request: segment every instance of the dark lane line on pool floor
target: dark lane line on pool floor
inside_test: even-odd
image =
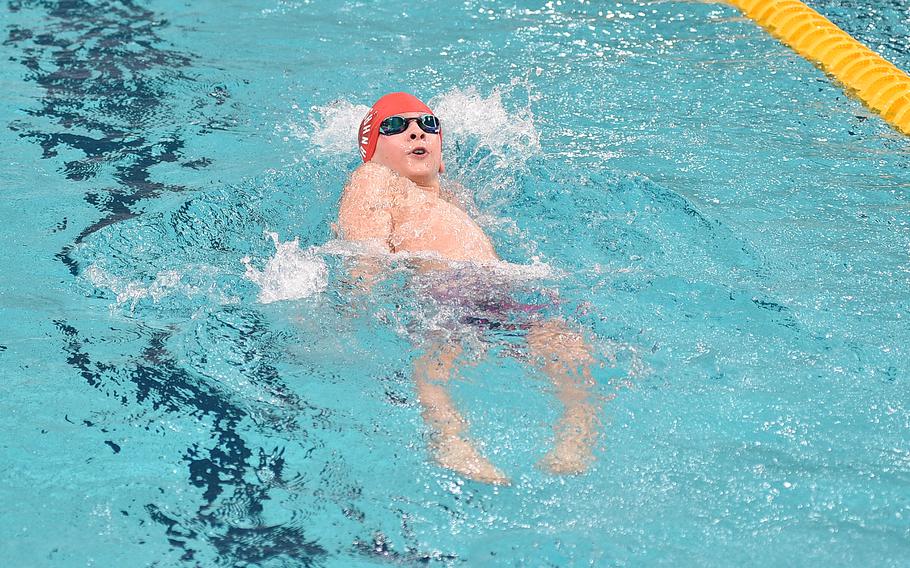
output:
[[[150,171],[155,165],[183,160],[185,126],[174,122],[168,86],[175,81],[192,81],[184,74],[195,58],[165,46],[156,29],[167,24],[154,12],[131,1],[11,3],[6,4],[9,12],[40,9],[46,12],[38,28],[9,25],[4,47],[19,49],[14,57],[29,70],[26,80],[36,83],[44,93],[38,108],[21,109],[34,120],[19,120],[7,126],[19,136],[40,146],[43,159],[64,160],[58,170],[74,188],[108,174],[118,185],[99,190],[96,185],[85,190],[84,200],[100,211],[101,218],[79,230],[73,241],[55,255],[76,278],[84,269],[72,255],[74,248],[105,227],[142,215],[136,206],[169,192],[182,192],[188,188],[153,181]],[[202,501],[190,516],[150,502],[144,508],[150,519],[165,527],[168,542],[182,554],[181,560],[194,561],[205,547],[236,562],[260,562],[276,555],[291,555],[307,566],[327,552],[305,535],[305,527],[279,525],[242,529],[225,522],[228,508],[241,511],[246,518],[257,519],[271,490],[293,482],[284,479],[282,449],[259,450],[259,460],[243,436],[242,422],[250,420],[243,401],[212,382],[188,372],[165,346],[173,331],[144,329],[149,343],[131,363],[106,363],[89,353],[88,346],[105,340],[79,330],[70,318],[53,321],[63,340],[63,353],[68,364],[93,388],[125,407],[124,421],[158,410],[194,418],[210,417],[209,433],[174,460],[187,463],[187,484],[203,489]],[[283,402],[298,415],[308,408],[283,384],[277,370],[265,362],[252,370],[250,379],[272,393],[284,393]],[[257,360],[262,346],[254,342],[236,347],[251,360]],[[193,169],[210,166],[212,160],[204,157],[182,164]],[[249,481],[268,468],[273,473],[268,483]],[[104,443],[117,455],[124,446],[106,439]],[[264,325],[253,315],[250,321],[252,335]],[[207,88],[196,106],[208,103]],[[66,158],[74,151],[85,155],[77,159]],[[209,125],[202,124],[199,134],[204,134]],[[58,226],[72,225],[69,217]],[[298,426],[282,424],[279,429]]]
[[[182,127],[168,124],[168,81],[186,78],[182,71],[190,65],[194,57],[163,47],[156,30],[165,23],[154,12],[131,2],[43,2],[37,4],[47,11],[46,23],[35,30],[11,25],[4,46],[16,46],[21,52],[16,59],[30,71],[26,79],[37,84],[45,92],[39,109],[23,109],[27,114],[46,123],[39,126],[31,122],[17,121],[8,126],[21,137],[32,140],[41,147],[43,159],[59,158],[60,153],[79,152],[85,157],[64,161],[60,172],[74,184],[96,179],[109,167],[114,170],[109,174],[119,185],[101,190],[89,189],[83,199],[101,212],[102,218],[86,227],[57,256],[75,276],[80,274],[78,263],[71,255],[72,250],[90,235],[111,224],[137,216],[135,204],[166,192],[184,191],[185,187],[168,185],[151,180],[150,168],[162,163],[180,161],[185,142],[181,134]],[[171,131],[159,136],[144,130],[157,121]],[[10,2],[7,9],[12,12],[34,7],[36,3]]]
[[[165,526],[169,543],[182,551],[182,560],[194,560],[201,552],[199,544],[211,546],[219,555],[245,562],[260,562],[272,554],[294,556],[306,564],[327,553],[319,545],[307,537],[305,527],[280,525],[269,526],[262,523],[261,515],[263,503],[271,499],[270,492],[300,485],[302,481],[284,473],[283,448],[266,451],[260,447],[256,461],[252,449],[242,436],[243,422],[249,418],[241,400],[235,400],[230,391],[187,372],[165,346],[171,333],[160,331],[153,332],[148,347],[142,354],[142,358],[129,365],[111,365],[93,360],[87,346],[96,343],[96,338],[84,339],[76,328],[59,319],[55,324],[62,335],[68,363],[75,368],[88,384],[129,409],[134,422],[137,415],[159,410],[198,418],[210,417],[211,433],[197,438],[214,441],[210,448],[195,443],[179,458],[188,466],[188,483],[203,490],[202,500],[192,517],[180,513],[182,507],[163,507],[155,503],[147,503],[144,507],[150,518]],[[277,372],[273,366],[263,362],[256,372],[262,382],[276,387]],[[226,522],[226,518],[239,514],[256,523],[256,529],[244,530]],[[254,341],[236,346],[251,359],[262,357],[262,346]],[[305,416],[306,404],[290,395],[285,403],[296,415]],[[300,428],[277,417],[277,430]],[[258,336],[256,326],[261,324],[253,314],[249,336]],[[267,480],[262,480],[264,470],[270,472]],[[306,437],[306,432],[297,432],[300,437]]]

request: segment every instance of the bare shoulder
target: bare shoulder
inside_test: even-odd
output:
[[[393,187],[397,176],[389,169],[378,164],[367,162],[356,169],[351,175],[343,191],[339,207],[337,231],[342,238],[350,240],[387,240],[391,227],[390,215],[388,211],[392,201]]]
[[[394,174],[391,170],[381,165],[369,162],[363,164],[353,171],[344,189],[342,199],[358,197],[383,193],[387,191],[389,183]]]
[[[387,178],[394,176],[394,172],[385,166],[374,162],[367,162],[362,164],[353,171],[350,177],[350,182],[354,183]]]
[[[464,185],[457,181],[448,181],[441,186],[441,197],[446,201],[452,204],[473,216],[479,215],[479,211],[471,193]]]

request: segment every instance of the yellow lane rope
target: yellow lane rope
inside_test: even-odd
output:
[[[811,61],[816,63],[842,83],[853,94],[904,134],[910,135],[910,76],[853,38],[816,11],[797,0],[727,0],[774,36]]]

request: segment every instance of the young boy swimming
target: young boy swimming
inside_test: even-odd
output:
[[[365,116],[358,131],[360,152],[364,163],[353,172],[340,201],[337,227],[340,238],[367,243],[384,252],[430,255],[444,262],[469,262],[481,266],[500,262],[492,242],[479,225],[440,190],[440,175],[445,169],[441,146],[442,126],[430,108],[410,93],[392,93],[381,97]],[[596,437],[597,411],[590,368],[595,361],[585,340],[559,319],[532,321],[526,335],[531,361],[550,378],[565,409],[555,427],[555,445],[541,460],[542,467],[554,473],[583,473],[590,464]],[[425,421],[432,432],[435,457],[440,464],[470,478],[488,483],[507,484],[510,480],[484,456],[466,435],[467,423],[455,407],[445,385],[454,376],[463,348],[458,340],[435,340],[413,364],[416,386]],[[371,281],[373,275],[369,270],[360,270],[356,275]]]

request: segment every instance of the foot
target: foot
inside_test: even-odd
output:
[[[500,485],[506,485],[510,483],[509,479],[488,460],[482,456],[479,452],[470,442],[459,437],[452,437],[438,444],[436,458],[440,465],[473,480],[485,483]]]
[[[552,474],[565,475],[584,474],[593,460],[593,456],[589,447],[578,440],[571,439],[561,441],[538,462],[538,467]]]

